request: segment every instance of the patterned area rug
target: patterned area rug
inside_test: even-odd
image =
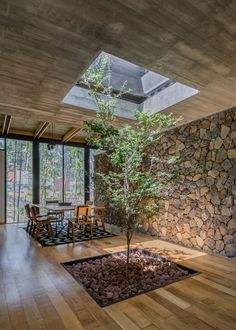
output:
[[[73,243],[72,237],[68,238],[67,235],[67,224],[61,228],[58,225],[57,233],[56,237],[52,237],[45,234],[41,234],[38,238],[38,242],[44,247],[48,246],[52,246],[64,244],[68,244]],[[112,237],[117,235],[111,233],[100,229],[94,228],[93,235],[93,239],[98,239]],[[88,229],[85,233],[83,233],[75,235],[74,243],[78,242],[89,241],[90,239],[90,233]],[[52,227],[54,234],[56,231],[55,224],[53,224]],[[21,227],[25,230],[26,230],[26,227]]]

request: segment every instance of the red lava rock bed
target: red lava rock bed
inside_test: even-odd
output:
[[[157,254],[143,249],[131,249],[129,268],[127,272],[126,257],[126,252],[122,252],[66,262],[62,264],[66,269],[86,290],[99,305],[103,307],[107,306],[111,304],[145,292],[150,291],[169,284],[189,277],[198,272],[180,265]]]

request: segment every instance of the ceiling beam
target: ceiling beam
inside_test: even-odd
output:
[[[13,128],[10,128],[9,134],[16,135],[20,135],[25,136],[34,137],[34,132],[25,130],[21,130]],[[69,141],[77,143],[86,144],[86,143],[85,139],[81,137],[82,138],[73,138]],[[62,141],[62,136],[57,134],[54,134],[53,139],[54,140],[59,141],[57,142]],[[44,133],[42,137],[44,139],[52,139],[52,137],[50,133]]]
[[[6,136],[9,132],[12,120],[12,116],[10,115],[5,115],[4,120],[2,131],[2,135],[5,135]]]
[[[67,142],[73,138],[75,136],[81,131],[81,128],[72,128],[70,129],[64,134],[62,138],[62,142]]]
[[[12,120],[12,116],[8,116],[8,119],[6,129],[6,135],[8,135],[10,128]]]
[[[51,124],[48,122],[41,122],[37,129],[36,130],[34,136],[35,139],[39,139],[44,133],[49,126]]]
[[[7,118],[7,115],[4,116],[4,121],[2,129],[2,135],[4,135]]]

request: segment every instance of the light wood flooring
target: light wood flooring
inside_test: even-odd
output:
[[[65,270],[60,264],[61,262],[82,257],[99,255],[109,251],[123,250],[125,241],[122,235],[115,237],[88,242],[43,248],[30,238],[27,233],[16,225],[0,225],[0,330],[11,329],[22,330],[53,329],[57,330],[66,329],[101,329],[116,330],[121,329],[134,330],[143,329],[147,330],[162,329],[236,329],[236,261],[217,256],[212,256],[165,242],[143,235],[136,235],[133,242],[138,245],[153,248],[177,260],[182,264],[198,270],[201,274],[165,287],[124,301],[105,308],[99,307],[96,303]]]

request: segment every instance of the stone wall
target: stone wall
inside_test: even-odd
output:
[[[150,153],[163,159],[167,158],[173,154],[179,155],[178,167],[183,169],[184,173],[177,184],[173,184],[167,197],[163,197],[164,208],[153,222],[145,221],[144,226],[145,230],[157,235],[164,239],[185,245],[217,253],[225,254],[229,256],[236,256],[236,109],[231,109],[188,124],[167,132],[158,144],[151,148]]]
[[[183,245],[229,256],[236,256],[236,109],[232,109],[212,115],[206,118],[169,130],[156,145],[152,146],[149,151],[151,155],[165,159],[174,154],[179,157],[177,167],[182,170],[179,181],[171,185],[167,195],[163,195],[163,208],[156,218],[151,221],[144,220],[144,230],[166,240],[178,243]],[[162,160],[155,170],[163,168]]]

